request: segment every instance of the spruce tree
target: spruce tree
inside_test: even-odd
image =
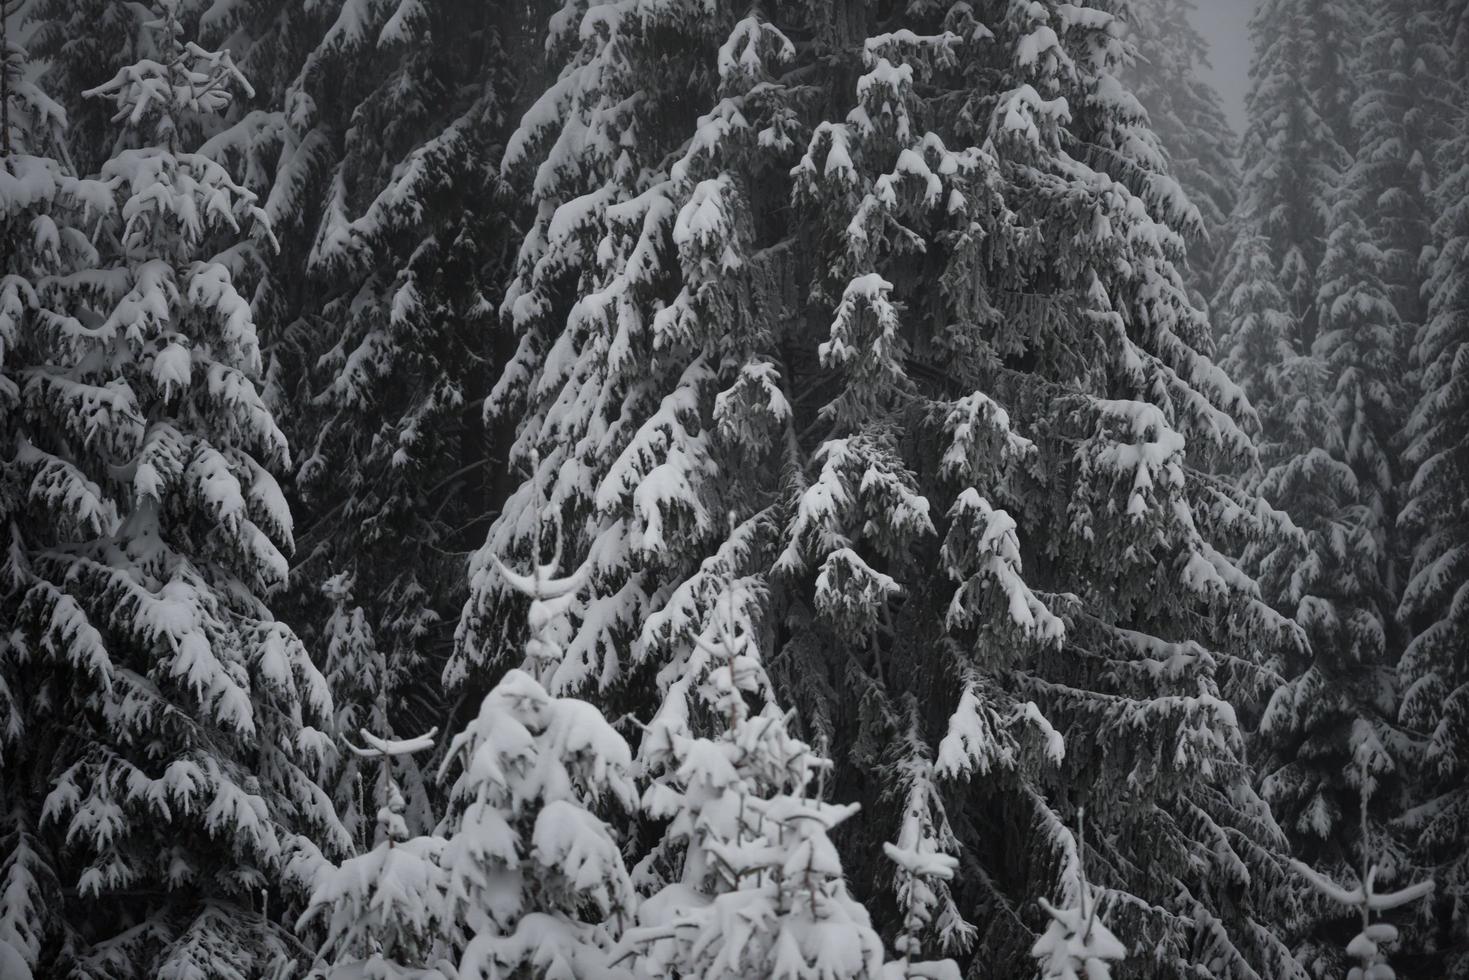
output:
[[[435,682],[448,650],[454,613],[463,600],[463,560],[484,529],[474,525],[492,505],[491,451],[479,414],[491,351],[484,328],[503,278],[504,235],[516,208],[501,198],[494,168],[502,119],[515,85],[501,40],[519,7],[456,0],[395,3],[336,0],[308,7],[274,0],[252,0],[203,17],[210,30],[239,48],[244,64],[261,64],[272,84],[263,110],[242,115],[208,143],[208,150],[249,170],[282,244],[256,296],[270,359],[270,400],[299,455],[290,482],[302,533],[287,616],[314,650],[370,648],[386,679],[384,711],[377,712],[378,690],[344,689],[343,724],[349,733],[361,723],[348,717],[380,713],[368,727],[386,736],[441,723],[447,707]],[[350,582],[350,596],[318,588],[326,580]],[[413,776],[404,790],[421,797],[421,782]]]
[[[293,633],[272,617],[265,598],[285,580],[292,519],[273,475],[289,461],[284,438],[258,394],[262,364],[246,289],[253,247],[270,248],[270,229],[252,195],[188,143],[201,118],[224,110],[248,85],[228,56],[187,41],[174,0],[159,0],[144,19],[143,57],[88,94],[111,103],[118,136],[96,179],[76,182],[29,158],[5,165],[29,167],[30,245],[7,255],[34,284],[5,306],[5,617],[0,659],[5,689],[3,790],[10,839],[20,843],[5,861],[9,880],[46,889],[23,955],[35,973],[150,977],[262,975],[298,954],[281,920],[311,867],[292,859],[345,845],[345,834],[313,774],[329,750],[318,728],[332,712],[326,683]],[[7,238],[20,204],[7,192]]]
[[[1435,34],[1447,47],[1448,83],[1423,107],[1439,112],[1449,128],[1432,159],[1441,174],[1432,199],[1435,214],[1427,286],[1427,311],[1411,355],[1421,385],[1407,428],[1407,459],[1414,469],[1400,521],[1414,542],[1399,614],[1410,638],[1398,669],[1402,685],[1401,720],[1424,735],[1413,803],[1401,822],[1411,836],[1416,857],[1432,870],[1440,886],[1433,947],[1441,958],[1429,968],[1456,980],[1469,976],[1469,909],[1460,896],[1469,877],[1469,666],[1462,655],[1469,632],[1469,550],[1469,424],[1469,270],[1469,100],[1469,3],[1447,0],[1431,7]]]
[[[64,870],[53,839],[44,829],[40,805],[49,771],[42,767],[26,768],[16,746],[44,735],[35,713],[26,703],[30,696],[22,666],[26,648],[18,636],[18,607],[30,581],[23,552],[14,551],[32,494],[18,464],[25,441],[23,418],[26,377],[39,353],[29,334],[40,318],[57,315],[52,294],[41,292],[48,277],[87,262],[94,256],[84,236],[72,225],[84,187],[63,166],[65,113],[30,77],[28,51],[10,34],[19,24],[20,6],[10,0],[0,3],[0,527],[4,536],[6,559],[0,566],[0,791],[5,795],[0,814],[0,975],[30,980],[54,957]]]
[[[636,898],[620,849],[619,836],[603,817],[605,811],[629,817],[637,805],[630,748],[592,704],[572,698],[553,697],[527,673],[512,669],[485,698],[476,717],[452,740],[441,774],[456,768],[441,863],[447,878],[446,942],[459,951],[458,976],[467,980],[527,976],[557,980],[621,980],[631,975],[624,957],[613,956],[613,948],[636,914]],[[555,651],[567,599],[585,583],[578,576],[556,579],[553,566],[538,566],[527,576],[500,567],[505,580],[530,600],[528,656]]]
[[[341,0],[303,6],[278,0],[203,3],[196,10],[200,31],[227,47],[262,83],[250,111],[236,112],[199,150],[244,176],[271,222],[279,246],[263,263],[252,300],[267,364],[263,396],[293,445],[302,448],[286,486],[296,512],[300,552],[279,608],[333,678],[339,732],[420,730],[451,710],[435,682],[464,586],[462,563],[494,498],[491,444],[479,419],[486,360],[494,357],[481,329],[504,268],[503,236],[513,209],[498,198],[493,173],[498,128],[515,82],[501,34],[511,37],[526,8],[448,0],[391,3]],[[332,775],[334,798],[360,846],[372,838],[354,757],[344,754]],[[405,816],[415,831],[424,831],[434,789],[412,757],[395,761],[409,803]]]
[[[1161,171],[1162,150],[1118,76],[1128,58],[1123,26],[1106,5],[1018,4],[746,8],[675,2],[626,14],[615,4],[569,5],[550,22],[561,73],[509,141],[504,169],[536,205],[502,312],[519,346],[488,401],[492,413],[519,421],[511,462],[531,471],[507,502],[476,562],[450,682],[501,662],[515,596],[491,556],[545,556],[542,529],[564,530],[564,561],[586,575],[555,657],[516,661],[553,692],[598,690],[612,716],[679,717],[693,738],[718,739],[730,724],[718,711],[672,708],[702,681],[700,643],[722,616],[767,647],[771,700],[796,709],[799,737],[835,760],[829,798],[863,803],[864,816],[837,829],[847,872],[891,938],[909,927],[905,878],[875,855],[906,819],[902,777],[932,744],[947,811],[966,814],[954,829],[956,903],[979,924],[985,969],[1023,971],[1044,918],[1034,900],[1072,889],[1080,870],[1065,827],[1078,805],[1098,815],[1096,893],[1118,936],[1160,976],[1206,967],[1219,976],[1302,975],[1272,929],[1290,915],[1281,832],[1252,790],[1235,708],[1270,685],[1253,654],[1299,640],[1225,553],[1269,522],[1259,500],[1209,471],[1252,454],[1245,397],[1203,354],[1210,331],[1178,272],[1191,208]],[[946,934],[960,952],[969,933],[951,923]],[[916,744],[908,704],[921,705]]]
[[[383,740],[362,728],[364,747],[350,746],[352,756],[378,762],[375,784],[376,830],[373,846],[318,874],[305,912],[296,924],[297,931],[306,930],[315,921],[321,921],[325,931],[311,975],[326,980],[442,980],[453,975],[452,965],[443,962],[445,923],[448,912],[448,876],[440,861],[446,842],[438,835],[409,836],[403,792],[395,776],[395,761],[432,747],[434,732],[409,740]]]
[[[1409,401],[1409,348],[1422,312],[1419,259],[1428,240],[1426,195],[1432,184],[1433,113],[1429,108],[1443,57],[1414,1],[1341,8],[1359,17],[1363,38],[1350,73],[1357,94],[1350,118],[1354,155],[1336,179],[1326,222],[1314,311],[1295,319],[1294,342],[1268,346],[1249,346],[1254,324],[1246,313],[1236,324],[1236,351],[1241,362],[1254,361],[1252,375],[1285,381],[1259,390],[1256,404],[1278,435],[1263,489],[1304,531],[1303,548],[1286,543],[1263,556],[1268,594],[1294,612],[1310,635],[1313,658],[1289,668],[1290,678],[1277,692],[1261,726],[1270,755],[1266,787],[1279,814],[1299,835],[1305,854],[1332,872],[1357,865],[1361,850],[1378,851],[1384,842],[1357,840],[1355,820],[1342,819],[1356,804],[1355,774],[1366,771],[1379,817],[1402,809],[1405,768],[1414,753],[1405,733],[1395,725],[1397,702],[1396,665],[1404,644],[1396,609],[1403,586],[1404,543],[1396,522],[1407,478],[1397,445]],[[1313,104],[1323,121],[1334,103],[1331,93],[1348,87],[1344,78],[1314,97]],[[1259,271],[1241,270],[1241,282],[1260,295]],[[1260,186],[1275,187],[1279,176],[1261,168],[1253,176]],[[1279,250],[1283,228],[1269,231],[1269,246]]]
[[[1414,858],[1393,838],[1390,819],[1411,805],[1409,775],[1421,746],[1399,718],[1401,660],[1408,630],[1398,607],[1407,581],[1406,554],[1415,526],[1397,516],[1409,494],[1410,466],[1402,459],[1400,434],[1408,419],[1415,371],[1410,351],[1424,317],[1422,259],[1426,256],[1446,57],[1424,4],[1407,0],[1380,4],[1336,4],[1314,16],[1308,5],[1267,7],[1259,14],[1246,199],[1228,292],[1232,292],[1230,355],[1264,420],[1266,464],[1261,490],[1297,525],[1301,534],[1261,544],[1255,555],[1268,599],[1293,612],[1308,634],[1310,656],[1289,657],[1261,725],[1265,793],[1307,860],[1338,879],[1372,855],[1381,859],[1384,880],[1406,873]],[[1319,154],[1333,135],[1344,151],[1338,172],[1326,179]],[[1371,821],[1351,819],[1359,800],[1371,799]],[[1350,29],[1360,41],[1349,48],[1331,43]],[[1315,930],[1328,949],[1336,942]]]
[[[1351,821],[1339,821],[1343,801],[1355,801],[1358,791],[1341,775],[1355,748],[1375,739],[1374,778],[1398,766],[1384,744],[1383,718],[1392,708],[1383,691],[1387,623],[1383,605],[1391,587],[1384,527],[1380,519],[1393,479],[1382,468],[1392,422],[1382,385],[1358,370],[1374,339],[1395,335],[1381,288],[1361,279],[1353,258],[1364,231],[1352,202],[1334,202],[1350,163],[1350,126],[1340,102],[1347,83],[1331,45],[1336,14],[1354,7],[1280,2],[1259,7],[1250,26],[1255,47],[1244,158],[1245,179],[1220,307],[1228,312],[1223,345],[1226,367],[1245,387],[1262,423],[1260,468],[1244,479],[1286,515],[1289,532],[1266,537],[1253,547],[1251,570],[1260,576],[1265,598],[1298,619],[1311,645],[1273,650],[1281,676],[1262,721],[1266,793],[1285,827],[1339,859],[1337,831],[1349,834]],[[1373,412],[1374,442],[1351,438],[1357,408]],[[1353,384],[1374,397],[1365,404],[1354,398]],[[1334,229],[1330,265],[1324,245]],[[1361,449],[1357,468],[1346,456]]]
[[[1188,258],[1183,272],[1195,305],[1212,305],[1219,290],[1224,255],[1229,241],[1229,223],[1235,209],[1240,181],[1236,135],[1226,117],[1218,94],[1200,74],[1209,65],[1209,44],[1192,22],[1197,5],[1193,0],[1141,0],[1131,6],[1130,27],[1137,48],[1135,64],[1124,76],[1132,85],[1167,156],[1168,170],[1199,214],[1196,226],[1191,219],[1183,230],[1189,239]]]
[[[729,582],[724,605],[701,635],[645,735],[641,755],[652,780],[642,802],[651,818],[666,821],[666,832],[638,868],[644,885],[657,888],[639,910],[639,929],[629,935],[641,978],[699,977],[705,980],[736,980],[749,976],[776,976],[799,980],[872,980],[913,976],[958,977],[954,965],[911,961],[922,945],[911,929],[902,942],[901,960],[884,971],[884,949],[865,908],[848,893],[841,860],[827,832],[856,814],[858,807],[822,801],[818,776],[831,764],[790,734],[787,715],[775,704],[751,623],[744,617],[750,598],[739,583]],[[953,858],[912,849],[888,854],[911,873],[952,872]],[[712,721],[716,737],[695,735],[700,720]],[[752,712],[747,695],[764,706]]]
[[[466,978],[532,977],[607,980],[631,976],[626,957],[614,957],[614,945],[635,914],[636,898],[620,854],[619,835],[603,815],[627,817],[636,805],[630,749],[592,705],[571,698],[553,698],[525,672],[509,671],[486,696],[476,717],[451,741],[439,778],[454,774],[446,816],[427,834],[411,835],[404,792],[397,778],[404,759],[432,747],[436,730],[410,740],[385,739],[361,730],[365,747],[350,745],[352,756],[374,762],[375,836],[353,857],[318,871],[309,907],[296,926],[319,945],[314,975],[330,978]],[[579,577],[556,578],[552,566],[538,566],[527,576],[502,569],[508,581],[530,600],[528,653],[555,649],[566,598],[585,583]]]

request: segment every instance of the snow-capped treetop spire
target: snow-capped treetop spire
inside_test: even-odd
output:
[[[209,51],[193,41],[184,41],[178,0],[154,0],[153,11],[157,16],[142,26],[154,36],[158,58],[144,58],[121,69],[111,80],[82,94],[112,99],[118,109],[113,119],[139,131],[148,142],[177,150],[180,119],[185,113],[210,115],[223,113],[234,100],[232,89],[238,88],[248,96],[255,94],[244,74],[236,67],[228,50]]]
[[[1394,980],[1396,974],[1388,964],[1383,945],[1394,943],[1398,936],[1398,929],[1390,923],[1372,920],[1374,916],[1417,902],[1431,895],[1435,889],[1435,881],[1424,880],[1391,892],[1379,892],[1375,885],[1381,869],[1369,851],[1369,802],[1376,784],[1366,759],[1359,759],[1357,765],[1361,798],[1360,813],[1362,849],[1362,863],[1357,887],[1346,888],[1297,859],[1290,860],[1291,867],[1318,892],[1333,903],[1359,912],[1362,929],[1346,946],[1347,955],[1356,962],[1348,974],[1347,980]]]
[[[1080,857],[1085,854],[1084,811],[1079,811],[1077,838],[1078,869],[1080,880],[1075,902],[1058,908],[1042,897],[1037,900],[1051,920],[1047,929],[1032,947],[1032,954],[1039,962],[1042,980],[1111,980],[1110,963],[1126,958],[1126,949],[1099,918],[1099,899],[1086,880]]]
[[[556,536],[552,556],[548,562],[542,562],[545,527],[537,493],[535,513],[536,542],[532,557],[533,570],[528,574],[516,573],[505,565],[496,554],[491,556],[494,565],[505,582],[515,591],[531,599],[527,618],[531,634],[525,646],[526,662],[543,682],[559,665],[563,655],[562,636],[569,610],[588,581],[589,574],[585,565],[565,577],[556,576],[563,552],[564,539],[559,518],[553,518]],[[538,485],[540,477],[539,453],[531,452],[531,471]]]
[[[367,747],[361,747],[347,743],[349,750],[359,757],[380,760],[381,767],[379,808],[377,814],[379,841],[400,842],[408,838],[407,828],[402,816],[405,804],[401,790],[392,772],[392,760],[397,757],[409,755],[431,748],[439,728],[435,727],[423,735],[410,739],[390,739],[374,735],[364,728],[358,731]]]
[[[316,883],[307,908],[297,924],[298,931],[319,917],[327,930],[318,956],[328,964],[324,976],[329,980],[369,977],[378,980],[443,980],[444,972],[429,965],[442,954],[439,941],[446,909],[446,875],[439,862],[446,841],[436,836],[410,837],[404,819],[405,800],[393,772],[393,760],[433,747],[436,728],[417,738],[400,740],[379,737],[361,728],[365,748],[346,743],[353,755],[381,762],[377,793],[378,836],[373,848],[323,872]]]

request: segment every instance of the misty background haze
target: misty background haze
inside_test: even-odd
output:
[[[1249,81],[1250,46],[1248,32],[1248,22],[1256,0],[1199,0],[1194,13],[1194,21],[1200,32],[1211,44],[1211,69],[1207,76],[1219,92],[1231,124],[1238,134],[1243,131],[1245,119],[1244,103]]]

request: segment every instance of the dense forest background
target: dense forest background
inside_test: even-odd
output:
[[[1469,4],[1462,0],[1260,0],[1244,133],[1235,133],[1202,73],[1208,50],[1180,0],[0,0],[0,977],[30,978],[879,978],[1381,978],[1469,979]]]

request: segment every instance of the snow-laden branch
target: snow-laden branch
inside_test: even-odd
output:
[[[1316,890],[1334,902],[1349,908],[1365,908],[1375,912],[1387,911],[1413,903],[1431,895],[1435,889],[1435,884],[1432,880],[1422,881],[1396,891],[1385,893],[1377,893],[1373,887],[1378,868],[1374,864],[1368,874],[1366,883],[1353,888],[1346,888],[1296,859],[1290,859],[1290,866]]]
[[[406,756],[432,747],[439,728],[435,727],[424,734],[410,739],[387,739],[376,736],[365,729],[359,729],[359,734],[368,747],[364,748],[347,743],[347,747],[357,756],[370,758]]]

